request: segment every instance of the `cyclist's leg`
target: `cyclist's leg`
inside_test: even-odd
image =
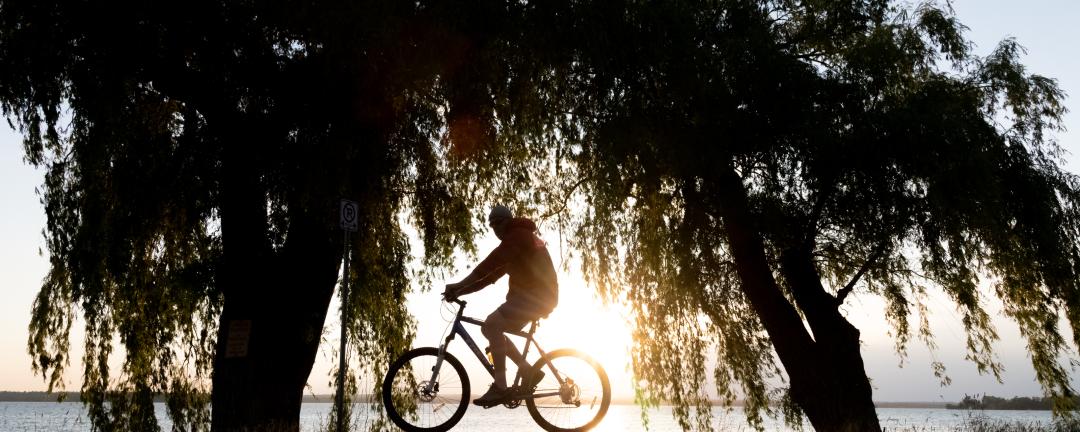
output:
[[[508,330],[521,330],[529,323],[540,319],[544,314],[537,312],[535,307],[531,307],[523,303],[508,302],[499,308],[504,316],[510,317],[513,322],[508,328]],[[508,337],[504,335],[504,345],[506,355],[518,366],[518,370],[531,367],[525,358]]]
[[[536,306],[527,301],[508,301],[498,308],[504,316],[509,316],[513,322],[512,329],[522,329],[529,323],[536,321],[551,313],[551,310],[546,310]],[[502,336],[505,338],[504,347],[507,347],[507,356],[516,364],[518,369],[526,369],[532,367],[510,339],[508,336]]]
[[[527,362],[525,358],[508,337],[504,335],[504,348],[506,356],[517,365],[519,369],[526,367],[531,367],[531,365]]]
[[[516,356],[513,360],[520,365],[521,355],[505,335],[505,331],[521,329],[526,323],[514,307],[508,304],[504,304],[487,317],[484,324],[481,328],[482,334],[489,340],[494,369],[494,376],[496,387],[503,389],[507,388],[505,373],[507,355]]]

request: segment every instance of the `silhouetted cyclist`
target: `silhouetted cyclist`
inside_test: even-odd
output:
[[[548,315],[558,303],[558,285],[555,270],[545,244],[536,234],[536,224],[527,218],[514,218],[510,208],[497,204],[488,215],[489,225],[501,242],[471,273],[460,282],[447,284],[443,296],[450,299],[478,291],[495,282],[505,274],[509,274],[509,290],[504,303],[488,316],[482,328],[482,333],[489,340],[493,363],[495,381],[484,395],[474,400],[475,404],[486,407],[499,404],[508,395],[505,373],[507,356],[518,365],[525,380],[525,388],[531,387],[543,376],[543,372],[533,370],[505,335],[505,331],[520,330],[528,323]]]

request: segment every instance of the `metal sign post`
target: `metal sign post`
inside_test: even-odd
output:
[[[345,432],[344,404],[347,332],[349,296],[349,283],[350,233],[358,230],[358,202],[342,199],[340,203],[340,223],[344,236],[343,271],[341,293],[341,329],[336,401],[338,417],[337,422],[337,432]]]

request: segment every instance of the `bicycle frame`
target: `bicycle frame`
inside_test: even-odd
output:
[[[494,367],[485,355],[481,351],[475,341],[464,327],[463,322],[479,326],[483,325],[485,321],[463,315],[464,310],[467,303],[456,298],[453,302],[459,305],[459,309],[456,314],[452,329],[444,341],[439,347],[436,362],[432,370],[432,376],[424,390],[431,392],[437,380],[447,348],[457,335],[460,335],[477,359],[484,367],[487,372],[494,378]],[[517,330],[504,332],[506,334],[520,337],[525,339],[525,346],[521,353],[523,360],[528,355],[530,345],[534,345],[542,359],[547,354],[534,339],[534,334],[538,323],[534,320],[530,325],[528,332]],[[522,396],[525,398],[559,396],[559,390],[555,389],[552,393],[536,393]],[[561,387],[564,382],[563,377],[550,363],[548,368]],[[523,378],[519,372],[515,378],[513,386],[518,386]]]

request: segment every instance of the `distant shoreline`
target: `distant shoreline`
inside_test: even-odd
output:
[[[0,391],[0,402],[56,402],[62,393],[30,392],[20,392]],[[946,409],[946,402],[875,402],[875,406],[879,408],[903,408]],[[303,396],[303,403],[333,403],[335,397],[331,394],[319,395],[308,395]],[[79,402],[79,392],[63,392],[63,402]],[[616,398],[612,402],[617,405],[634,405],[634,400],[627,398]],[[741,407],[743,403],[739,400],[733,407]],[[156,402],[163,402],[163,397],[154,398]]]

